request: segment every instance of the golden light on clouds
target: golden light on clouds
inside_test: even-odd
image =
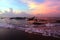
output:
[[[33,9],[37,7],[37,5],[33,3],[29,3],[29,5],[28,3],[29,9]]]
[[[30,11],[34,14],[45,14],[47,11],[47,9],[45,5],[41,4],[39,5],[37,5],[35,9],[34,7],[34,10]]]

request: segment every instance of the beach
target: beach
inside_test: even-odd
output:
[[[3,31],[5,31],[3,34],[0,34],[0,40],[59,40],[60,38],[56,38],[47,36],[43,36],[38,34],[28,33],[20,30],[12,29],[6,29],[2,28],[3,29],[5,29]],[[1,33],[3,32],[1,31],[0,33]],[[7,32],[7,30],[8,30],[8,31]],[[1,37],[1,35],[2,35],[2,36]],[[0,28],[0,29],[1,29],[1,28]]]

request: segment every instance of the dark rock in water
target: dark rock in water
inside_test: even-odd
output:
[[[37,25],[43,25],[45,23],[39,23],[35,22],[32,24]]]
[[[13,18],[9,18],[12,19],[21,20],[25,20],[27,18],[25,17],[11,17]]]

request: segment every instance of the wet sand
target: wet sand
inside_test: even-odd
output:
[[[58,39],[58,38],[54,38],[54,37],[46,37],[46,36],[43,36],[38,34],[33,34],[33,33],[27,33],[23,31],[17,30],[16,29],[7,29],[7,30],[5,29],[4,31],[6,31],[7,32],[1,35],[1,34],[0,34],[0,40],[59,40],[60,38]],[[7,31],[7,30],[9,30]],[[1,32],[0,33],[1,33]]]

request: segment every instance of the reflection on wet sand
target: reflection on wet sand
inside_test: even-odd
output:
[[[5,31],[3,34],[0,34],[0,40],[38,40],[36,39],[41,40],[59,40],[59,38],[57,38],[46,36],[39,35],[39,34],[27,33],[23,31],[14,29],[8,29],[4,28],[6,29],[2,28],[3,31],[0,31],[0,33],[3,33],[1,32]],[[7,30],[8,30],[8,31],[7,32]]]

